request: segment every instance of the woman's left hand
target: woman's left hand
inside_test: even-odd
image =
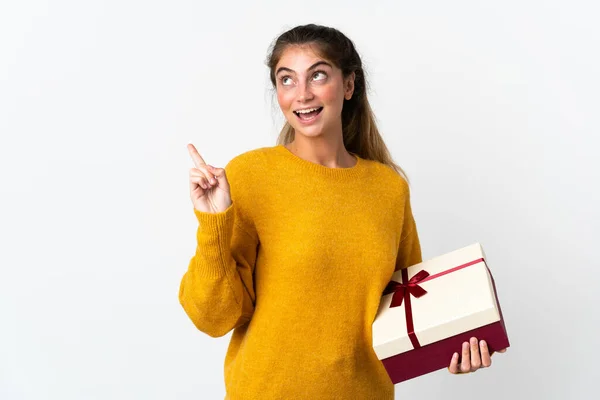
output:
[[[471,337],[470,342],[464,342],[462,346],[462,355],[460,364],[458,363],[459,359],[459,353],[454,353],[449,367],[448,368],[450,373],[455,374],[462,374],[476,371],[481,368],[486,368],[492,365],[491,355],[495,352],[490,353],[487,344],[484,340],[478,341],[476,337]],[[498,350],[499,353],[504,353],[506,349]]]

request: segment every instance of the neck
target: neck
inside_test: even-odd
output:
[[[341,137],[336,140],[329,140],[322,138],[307,138],[296,133],[294,141],[286,145],[286,148],[299,157],[305,160],[331,168],[348,168],[356,165],[356,159],[346,150]]]

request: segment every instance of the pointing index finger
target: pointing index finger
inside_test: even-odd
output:
[[[196,167],[200,168],[199,167],[206,164],[202,157],[200,155],[197,150],[193,144],[189,143],[187,146],[190,155]]]

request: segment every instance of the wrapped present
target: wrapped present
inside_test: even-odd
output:
[[[377,314],[372,326],[373,347],[394,384],[426,374],[449,366],[453,353],[461,353],[462,343],[473,337],[486,341],[491,352],[509,347],[509,342],[499,303],[493,278],[486,262],[486,258],[481,245],[476,243],[471,245],[397,271],[393,275],[382,296]]]

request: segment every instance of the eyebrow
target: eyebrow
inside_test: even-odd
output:
[[[332,67],[331,64],[325,61],[319,61],[315,63],[310,67],[306,70],[308,71],[312,70],[321,65],[325,65],[331,67]],[[282,67],[278,68],[275,75],[277,75],[282,71],[287,71],[293,73],[295,73],[296,72],[291,69],[286,67]]]

